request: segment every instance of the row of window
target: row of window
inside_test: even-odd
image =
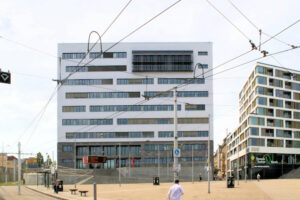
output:
[[[277,89],[275,91],[275,96],[278,97],[289,99],[292,99],[292,93],[293,95],[293,99],[296,100],[300,100],[300,93],[293,92]],[[256,89],[256,93],[259,94],[263,95],[274,96],[274,89],[270,88],[262,87],[257,87]]]
[[[126,158],[122,158],[120,163],[120,167],[126,167],[130,165],[133,165],[133,167],[140,167],[142,163],[146,165],[151,165],[156,164],[158,163],[158,158],[145,158],[142,160],[139,158],[129,158],[131,159]],[[119,167],[119,159],[107,159],[107,162],[99,165],[96,165],[96,168],[112,169],[118,167]],[[76,162],[76,168],[79,169],[93,168],[93,166],[91,166],[84,164],[83,163],[82,159],[77,159]],[[167,164],[168,163],[173,162],[173,158],[159,158],[159,163],[163,164]],[[192,157],[180,157],[182,158],[178,158],[179,162],[192,162]],[[206,161],[206,157],[194,157],[194,161],[204,162]],[[67,164],[68,163],[73,163],[72,159],[63,159],[62,162]]]
[[[265,139],[261,138],[249,138],[248,141],[249,146],[265,146]],[[267,147],[284,147],[284,142],[283,140],[275,139],[267,139]],[[300,141],[286,140],[286,144],[285,147],[290,148],[300,148]]]
[[[286,118],[293,119],[291,118],[296,119],[300,119],[300,112],[285,110],[276,109],[276,117]],[[261,115],[270,116],[274,117],[274,109],[270,108],[266,108],[258,107],[256,109],[256,114]]]
[[[275,133],[274,129],[266,128],[261,128],[261,134],[259,134],[259,128],[256,128],[252,127],[247,130],[247,135],[250,136],[250,135],[255,136],[259,136],[259,135],[263,136],[274,137],[274,133]],[[300,131],[294,131],[286,130],[276,129],[276,137],[289,138],[300,138]]]
[[[112,85],[113,83],[113,79],[67,79],[69,80],[65,80],[63,84],[66,85]],[[206,79],[202,78],[176,78],[158,78],[158,84],[204,84]],[[154,79],[152,78],[133,78],[131,79],[117,79],[117,84],[120,85],[125,85],[144,84],[154,84]]]
[[[300,74],[292,73],[288,71],[284,71],[276,69],[275,70],[275,76],[280,78],[284,78],[284,79],[300,81]],[[256,73],[261,74],[267,75],[269,76],[273,76],[274,74],[274,70],[271,68],[265,67],[258,65],[256,68]]]
[[[120,118],[118,119],[117,120],[117,124],[120,125],[144,124],[173,124],[173,118]],[[63,119],[62,121],[62,125],[64,126],[68,125],[112,125],[113,123],[113,119]],[[178,124],[207,124],[208,122],[208,118],[178,118]]]
[[[270,78],[269,79],[269,85],[271,86],[283,88],[283,82],[284,84],[286,89],[291,89],[300,91],[300,84],[292,82],[284,81],[284,82],[281,80]],[[268,85],[268,78],[266,77],[258,76],[257,79],[257,81],[259,84]]]
[[[76,139],[91,138],[154,138],[154,132],[67,132],[66,134],[66,138],[69,139],[78,138]]]
[[[271,119],[267,118],[265,122],[265,118],[255,117],[249,117],[249,125],[260,125],[264,126],[266,121],[266,125],[272,127],[278,127],[295,128],[299,128],[300,130],[300,122],[296,121],[291,121],[285,120],[285,121],[278,119]]]
[[[72,93],[67,92],[66,94],[66,98],[68,99],[79,98],[140,98],[140,92],[70,92]],[[208,97],[208,91],[178,91],[177,94],[178,97]],[[150,91],[148,92],[144,92],[144,96],[147,97],[173,97],[173,91],[164,92],[154,91]]]
[[[90,112],[114,112],[133,111],[171,111],[175,110],[173,105],[106,105],[104,106],[90,106]],[[63,106],[62,108],[62,112],[86,112],[86,106]],[[205,105],[203,104],[188,104],[185,106],[185,110],[192,111],[206,110],[205,109]],[[181,108],[181,105],[178,105],[178,109],[180,112]]]
[[[127,53],[125,52],[103,52],[100,56],[100,52],[92,52],[89,54],[89,58],[125,58],[127,57]],[[62,59],[81,59],[85,58],[86,54],[87,53],[81,52],[76,52],[74,53],[63,53],[62,55]]]
[[[100,52],[90,52],[89,57],[90,58],[127,58],[127,53],[125,52],[103,52],[100,56]],[[73,53],[63,53],[62,55],[62,59],[83,59],[85,57],[86,53],[82,52],[77,52]],[[208,52],[206,51],[198,51],[198,56],[207,56],[208,54]]]
[[[142,124],[173,124],[173,118],[121,118],[117,119],[117,124],[121,125],[125,125]],[[178,118],[178,124],[201,124],[208,123],[208,118]]]
[[[127,66],[125,65],[108,65],[106,66],[66,66],[66,72],[91,72],[108,71],[125,71],[127,70]]]
[[[262,105],[275,107],[279,107],[283,108],[284,107],[290,109],[295,109],[300,110],[300,103],[298,102],[294,102],[286,100],[285,101],[278,99],[269,98],[269,105],[268,102],[268,98],[266,97],[258,97],[257,100],[257,104]]]
[[[154,132],[67,132],[66,134],[66,138],[68,139],[72,139],[77,138],[77,139],[90,138],[154,138]],[[178,137],[208,137],[208,131],[178,131]],[[165,138],[174,137],[174,135],[173,131],[159,131],[158,133],[158,137],[161,138]]]

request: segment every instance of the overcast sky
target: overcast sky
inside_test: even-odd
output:
[[[31,123],[47,102],[56,85],[51,79],[56,78],[57,66],[57,43],[70,42],[87,42],[89,32],[95,30],[102,33],[129,0],[50,0],[39,1],[29,0],[0,0],[0,37],[0,68],[4,71],[10,70],[12,74],[12,85],[0,84],[0,145],[4,145],[5,151],[16,152],[18,148],[16,142],[21,139],[23,151],[33,153],[40,151],[44,153],[56,154],[56,97],[52,100],[39,123]],[[228,22],[204,0],[182,0],[181,2],[124,41],[125,42],[213,42],[213,62],[216,66],[251,49],[248,38],[258,44],[259,33],[256,28],[238,13],[227,0],[210,0],[213,4],[243,32],[242,34]],[[214,76],[214,133],[215,145],[220,144],[226,133],[226,128],[230,131],[238,126],[238,94],[248,76],[255,66],[255,61],[235,69]],[[231,0],[256,26],[269,35],[274,35],[296,21],[300,19],[300,0],[295,0]],[[159,12],[175,2],[175,0],[133,0],[129,6],[103,38],[103,42],[116,42]],[[300,51],[296,49],[282,54],[259,60],[262,62],[299,70],[299,59]],[[280,34],[277,38],[289,44],[300,45],[300,23]],[[214,71],[217,72],[262,56],[259,52],[254,51],[241,58]],[[270,53],[290,48],[289,46],[275,40],[271,41],[261,47]],[[10,41],[21,43],[46,53],[40,53]],[[269,39],[263,35],[262,40]]]

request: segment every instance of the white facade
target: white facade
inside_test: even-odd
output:
[[[76,72],[68,79],[113,79],[113,85],[63,85],[58,92],[58,125],[58,142],[109,142],[132,141],[156,141],[173,140],[173,138],[158,138],[158,131],[173,131],[173,124],[169,124],[117,125],[117,118],[173,118],[173,111],[148,111],[142,112],[138,111],[117,113],[117,117],[110,116],[117,112],[89,112],[89,106],[94,105],[133,105],[143,100],[142,96],[138,98],[84,98],[66,99],[66,92],[109,92],[120,91],[131,92],[158,91],[167,91],[178,84],[158,84],[158,77],[163,78],[193,78],[193,72],[132,72],[132,51],[187,51],[185,50],[193,51],[192,57],[193,61],[192,68],[197,63],[207,64],[210,71],[212,64],[212,47],[211,43],[122,43],[114,47],[110,52],[126,52],[128,58],[97,58],[88,65],[126,65],[128,70],[120,72],[116,71],[86,72]],[[206,118],[211,114],[213,109],[212,104],[213,100],[212,91],[212,79],[205,80],[205,84],[190,84],[185,87],[179,88],[178,91],[208,91],[208,97],[200,97],[190,98],[188,97],[178,98],[178,102],[181,106],[181,111],[178,111],[178,118]],[[86,138],[66,139],[66,132],[140,132],[143,131],[154,131],[154,138]],[[74,125],[66,126],[61,124],[63,119],[107,119],[113,119],[113,125],[107,125],[89,126],[83,125]],[[58,56],[62,57],[63,53],[87,52],[87,44],[58,44]],[[58,79],[63,79],[68,76],[70,72],[66,72],[66,66],[74,66],[82,59],[62,59],[61,64],[58,68],[59,72]],[[154,84],[141,84],[117,85],[117,79],[137,79],[146,78],[154,78]],[[208,123],[206,124],[179,124],[179,131],[209,131]],[[167,98],[153,98],[141,105],[173,105],[173,97]],[[205,110],[197,111],[184,111],[185,103],[194,104],[205,104]],[[85,112],[62,112],[62,106],[86,106]],[[207,140],[207,137],[184,137],[179,140]],[[211,123],[210,132],[210,138],[213,139],[213,128]],[[88,55],[80,66],[91,60]],[[113,44],[103,44],[103,51]],[[199,51],[208,52],[208,55],[198,55]],[[92,52],[99,52],[99,46],[97,45]],[[197,69],[196,75],[202,74],[202,69]],[[212,71],[204,75],[206,76],[212,73]]]

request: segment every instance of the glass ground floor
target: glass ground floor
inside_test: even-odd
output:
[[[164,166],[171,166],[173,162],[173,142],[162,141],[158,142],[125,142],[115,143],[111,142],[93,143],[78,142],[74,143],[58,143],[58,167],[67,167],[80,169],[97,168],[112,169],[122,167],[140,167],[155,166],[159,165]],[[181,151],[181,154],[178,160],[181,165],[190,165],[193,163],[196,165],[202,163],[206,163],[207,159],[207,141],[180,141],[178,146]],[[107,157],[107,162],[95,166],[93,165],[87,165],[83,163],[83,157],[87,156],[103,156]],[[211,158],[213,154],[212,148],[213,146],[213,141],[211,141]]]
[[[260,174],[262,179],[270,179],[279,178],[286,175],[290,172],[299,168],[300,166],[300,151],[299,154],[289,154],[255,153],[250,153],[245,156],[239,158],[239,164],[237,160],[231,162],[231,170],[228,171],[228,175],[233,175],[236,179],[239,174],[239,179],[245,179],[245,174],[248,179],[256,179],[258,173]]]

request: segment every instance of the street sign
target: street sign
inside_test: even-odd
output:
[[[175,149],[174,152],[174,157],[180,157],[181,155],[180,149]]]
[[[11,74],[8,72],[0,72],[0,82],[3,83],[10,84],[11,82]]]

